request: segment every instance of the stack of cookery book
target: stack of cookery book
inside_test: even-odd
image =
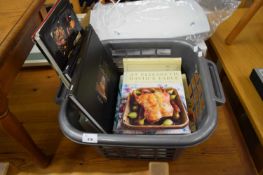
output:
[[[137,134],[187,134],[191,132],[189,128],[189,119],[187,113],[186,99],[183,82],[183,77],[181,71],[181,58],[123,58],[123,65],[124,69],[121,84],[119,81],[121,73],[113,61],[112,56],[105,48],[99,39],[91,25],[86,29],[82,28],[68,0],[58,0],[33,35],[33,39],[43,54],[50,62],[58,74],[67,89],[67,95],[65,98],[69,100],[81,114],[81,118],[85,117],[85,120],[80,120],[83,127],[87,123],[98,132],[105,133],[110,133]]]
[[[115,133],[130,134],[187,134],[191,133],[189,126],[189,121],[187,113],[186,99],[185,95],[183,79],[186,81],[185,76],[181,72],[181,58],[124,58],[123,61],[124,72],[120,80],[118,98],[116,108],[114,130]]]

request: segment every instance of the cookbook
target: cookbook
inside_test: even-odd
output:
[[[107,52],[98,37],[91,25],[86,29],[82,29],[78,20],[68,0],[58,0],[49,12],[46,18],[33,35],[33,39],[43,54],[50,62],[53,67],[57,72],[63,83],[68,90],[67,98],[72,106],[77,109],[98,132],[108,133],[112,133],[117,105],[119,115],[117,127],[113,131],[137,132],[162,134],[182,134],[189,133],[188,118],[181,72],[181,58],[124,58],[123,61],[124,68],[122,85],[119,94],[121,94],[120,101],[116,104],[118,95],[120,73],[113,61],[111,54]]]
[[[142,134],[148,133],[149,134],[186,134],[191,132],[188,125],[189,121],[187,114],[186,102],[183,82],[181,70],[181,58],[123,58],[124,72],[122,79],[122,83],[119,87],[120,91],[115,116],[115,132],[119,133]]]
[[[50,10],[47,16],[40,25],[32,37],[34,41],[58,74],[63,83],[69,88],[74,68],[76,64],[77,59],[75,59],[77,55],[80,50],[81,42],[83,38],[82,36],[84,33],[78,20],[76,15],[72,9],[71,4],[66,0],[58,0]]]
[[[118,87],[119,73],[111,58],[107,53],[91,25],[86,30],[82,29],[69,1],[67,0],[58,0],[49,12],[47,16],[32,37],[43,54],[49,61],[58,74],[66,88],[68,89],[68,98],[73,107],[79,110],[99,132],[108,133],[112,132],[113,120],[115,110]]]

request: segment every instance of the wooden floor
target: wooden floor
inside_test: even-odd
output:
[[[16,80],[9,96],[9,102],[12,110],[17,116],[31,135],[39,147],[47,154],[54,156],[49,167],[45,169],[41,169],[35,166],[22,148],[0,130],[0,162],[10,161],[10,165],[8,175],[20,174],[18,175],[41,174],[88,174],[95,175],[118,174],[129,174],[132,172],[138,172],[134,174],[146,174],[149,161],[133,160],[110,160],[98,154],[94,148],[89,146],[84,146],[73,143],[63,136],[59,129],[57,119],[59,108],[55,103],[55,99],[56,91],[59,85],[59,81],[53,70],[47,68],[43,69],[31,69],[23,70],[19,75]],[[219,117],[218,126],[213,135],[205,142],[197,146],[185,149],[177,160],[169,162],[170,170],[170,174],[180,175],[187,174],[197,174],[208,175],[212,174],[245,175],[251,175],[255,174],[255,170],[247,151],[239,131],[233,118],[233,113],[227,105],[218,108]]]

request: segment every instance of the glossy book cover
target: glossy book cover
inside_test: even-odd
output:
[[[119,77],[119,74],[116,67],[113,62],[111,56],[106,51],[95,32],[91,26],[84,30],[82,29],[69,1],[70,0],[58,0],[54,6],[52,7],[47,16],[35,33],[33,37],[39,47],[43,53],[51,63],[53,67],[58,73],[62,81],[68,90],[68,97],[74,104],[76,108],[86,116],[91,123],[100,132],[108,133],[112,132],[114,112],[116,103]]]
[[[33,38],[39,48],[49,61],[54,68],[58,73],[60,77],[64,84],[68,87],[72,78],[73,70],[76,64],[78,58],[77,56],[80,50],[82,40],[84,31],[82,29],[69,1],[67,0],[58,0],[54,6],[49,10],[48,14],[34,34]]]
[[[120,131],[125,131],[121,133],[133,133],[132,130],[136,133],[141,132],[145,133],[176,134],[174,133],[183,134],[190,132],[188,125],[189,120],[187,114],[187,110],[185,96],[181,72],[181,58],[132,58],[130,59],[124,59],[124,68],[123,83],[120,90],[119,111],[118,109],[120,122],[118,123],[117,130]]]

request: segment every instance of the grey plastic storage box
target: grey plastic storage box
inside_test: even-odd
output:
[[[193,105],[194,113],[197,114],[197,131],[186,135],[132,135],[106,134],[96,133],[96,131],[91,128],[90,132],[86,131],[80,126],[79,121],[80,113],[74,105],[69,101],[67,96],[62,100],[61,109],[59,116],[59,121],[60,127],[65,136],[74,142],[87,145],[92,145],[98,148],[106,157],[121,158],[152,159],[172,159],[176,156],[176,151],[180,148],[190,147],[198,144],[207,139],[215,129],[217,122],[217,105],[225,103],[225,99],[221,84],[215,64],[208,60],[202,57],[197,57],[200,50],[188,43],[181,41],[165,40],[154,39],[150,40],[129,40],[107,41],[103,43],[106,50],[120,69],[122,71],[121,64],[124,57],[182,57],[182,72],[186,73],[188,82],[189,84],[194,75],[198,74],[200,78],[196,85],[191,87],[192,94],[191,97],[194,101]],[[199,96],[195,96],[195,92],[201,89],[202,91]],[[201,100],[204,104],[201,108]]]

